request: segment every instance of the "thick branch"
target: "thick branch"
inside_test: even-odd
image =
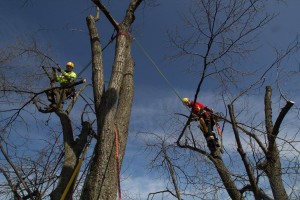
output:
[[[120,150],[121,164],[125,151],[125,149],[127,140],[129,124],[132,106],[132,104],[134,93],[134,87],[133,89],[134,84],[133,80],[134,74],[134,62],[132,58],[131,59],[130,51],[132,50],[128,50],[127,60],[126,63],[126,67],[123,80],[122,85],[120,89],[119,99],[117,107],[115,120],[120,134],[119,140],[120,148],[119,146]]]
[[[82,123],[82,128],[81,132],[75,142],[74,148],[77,156],[79,157],[80,153],[81,154],[84,147],[87,143],[87,139],[90,134],[91,134],[92,128],[90,123],[86,121]]]
[[[272,99],[271,101],[272,90],[270,86],[267,86],[266,88],[265,101],[265,114],[266,126],[268,137],[269,147],[269,151],[272,152],[272,150],[274,147],[276,138],[278,135],[281,124],[284,118],[290,109],[294,104],[294,102],[292,101],[287,101],[285,106],[284,106],[279,114],[275,123],[273,127],[272,118]]]
[[[271,138],[275,139],[275,136],[276,138],[279,132],[279,129],[284,118],[290,109],[294,104],[294,102],[292,101],[287,101],[285,106],[282,109],[274,125],[272,135],[273,137]]]
[[[266,89],[265,98],[264,102],[265,100],[265,120],[266,128],[268,136],[269,138],[269,136],[273,131],[272,114],[272,102],[271,98],[272,94],[272,90],[271,86],[267,86]]]
[[[62,112],[57,112],[55,113],[59,116],[63,131],[63,134],[64,138],[63,136],[64,143],[68,143],[69,146],[73,146],[71,145],[74,141],[72,125],[71,121],[69,117],[66,113]]]
[[[95,17],[89,16],[86,19],[89,31],[91,45],[92,57],[92,76],[93,86],[94,100],[95,106],[96,116],[100,116],[100,104],[104,90],[104,74],[102,56],[102,52],[100,40],[96,26],[94,18]]]
[[[113,18],[107,8],[98,0],[93,0],[94,4],[97,5],[98,8],[103,12],[106,17],[110,22],[116,30],[119,30],[119,26],[115,19]]]
[[[171,161],[166,151],[165,145],[164,147],[163,145],[163,149],[162,151],[167,162],[169,172],[172,179],[172,182],[175,189],[177,199],[180,200],[182,199],[181,196],[176,177],[175,171]]]
[[[124,27],[127,27],[131,25],[135,19],[134,15],[135,11],[141,3],[144,0],[132,0],[130,3],[130,4],[126,12],[126,15],[122,23],[120,23],[126,26]]]
[[[147,200],[150,199],[150,197],[151,195],[154,196],[154,195],[162,193],[169,193],[173,196],[176,197],[176,196],[173,192],[168,189],[160,191],[149,193],[147,199]],[[151,198],[151,199],[153,199],[153,197]]]
[[[255,178],[253,172],[253,170],[246,155],[246,154],[243,149],[242,143],[241,143],[239,135],[237,125],[236,127],[236,123],[233,106],[231,103],[230,105],[228,105],[230,116],[232,122],[232,126],[235,137],[238,147],[238,151],[243,161],[251,186],[253,192],[255,197],[255,199],[259,199],[259,189]]]
[[[274,198],[283,200],[288,199],[288,196],[285,189],[282,178],[281,165],[280,157],[278,148],[276,144],[276,138],[279,132],[280,126],[285,116],[291,107],[293,106],[294,102],[288,101],[285,107],[281,111],[275,123],[275,125],[273,128],[272,121],[272,113],[271,100],[272,90],[270,86],[266,86],[265,103],[265,113],[266,125],[268,140],[268,151],[266,155],[267,159],[263,162],[258,165],[258,167],[262,168],[266,173],[268,177],[273,194]]]

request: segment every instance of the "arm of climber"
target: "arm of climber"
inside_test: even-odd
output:
[[[68,73],[64,71],[63,70],[62,75],[67,82],[71,83],[75,82],[75,81],[77,77],[76,73],[74,72]]]

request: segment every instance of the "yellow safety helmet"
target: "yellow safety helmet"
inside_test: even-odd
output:
[[[66,66],[70,66],[70,67],[74,68],[74,63],[72,62],[68,62],[67,61]]]
[[[188,104],[189,100],[189,99],[185,97],[186,98],[182,98],[182,102],[186,105]]]

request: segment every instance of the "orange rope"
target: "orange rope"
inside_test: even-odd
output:
[[[222,137],[222,132],[220,127],[218,123],[216,123],[216,126],[218,133],[219,136]]]
[[[115,139],[116,143],[115,141],[116,147],[115,146],[116,150],[116,160],[117,170],[118,186],[118,200],[119,200],[123,199],[121,197],[121,192],[120,177],[120,168],[119,153],[119,145],[118,132],[116,126],[114,130],[115,134]]]

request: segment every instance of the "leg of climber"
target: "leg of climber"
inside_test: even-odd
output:
[[[208,131],[206,135],[207,144],[209,148],[211,151],[215,151],[216,149],[215,138],[212,131],[212,127],[211,124],[212,126],[211,122],[212,123],[209,117],[206,117],[205,121],[207,128],[208,126]]]
[[[46,111],[51,111],[55,110],[57,106],[56,107],[56,103],[55,96],[53,90],[50,90],[45,92],[47,96],[47,98],[50,103],[50,105],[44,108]]]
[[[73,87],[66,89],[66,98],[69,99],[76,97],[75,96],[75,88]]]
[[[221,147],[220,141],[219,140],[217,136],[216,138],[216,133],[214,131],[214,127],[216,123],[215,124],[215,120],[212,114],[210,112],[207,117],[209,120],[208,125],[209,123],[208,127],[209,126],[211,131],[210,132],[210,137],[211,135],[214,139],[214,143],[216,147],[217,148]]]
[[[221,145],[218,138],[217,139],[216,134],[213,130],[215,129],[213,128],[215,125],[215,121],[212,114],[210,114],[209,118],[210,120],[211,137],[212,135],[214,138],[214,140],[216,147],[221,147]]]
[[[215,151],[216,149],[215,141],[214,140],[213,136],[210,136],[206,138],[207,142],[207,145],[210,150],[211,151]]]
[[[200,125],[198,126],[201,130],[202,131],[207,143],[208,148],[212,151],[213,150],[214,150],[213,138],[209,136],[209,132],[207,124],[202,116],[201,118],[200,116],[199,123],[200,121]]]
[[[212,136],[213,136],[216,147],[221,147],[221,145],[219,140],[216,136],[215,132],[213,130],[212,132]]]
[[[208,128],[203,118],[204,117],[200,117],[199,121],[200,123],[200,127],[202,127],[203,131],[201,132],[203,132],[205,137],[207,137],[208,132]]]

